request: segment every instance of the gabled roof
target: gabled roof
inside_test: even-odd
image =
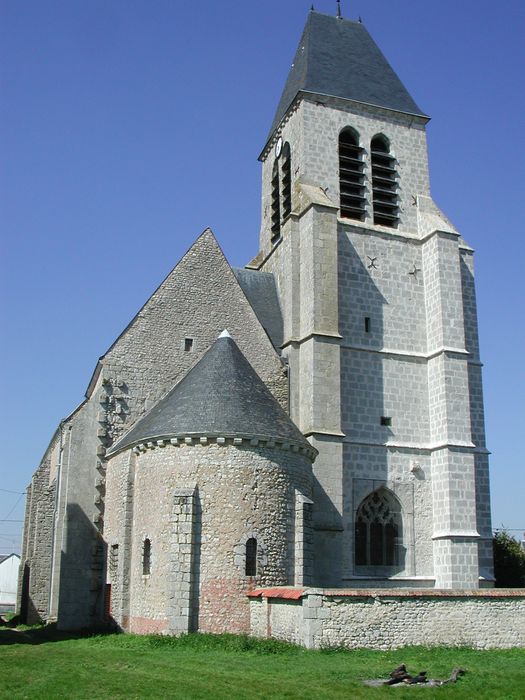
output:
[[[232,268],[238,282],[275,348],[279,353],[283,340],[283,319],[277,291],[276,282],[273,273],[241,268]]]
[[[108,456],[127,448],[144,442],[181,436],[210,436],[259,438],[288,443],[304,447],[311,453],[312,447],[271,393],[252,367],[229,334],[223,333],[200,360],[168,394],[162,399],[119,440],[108,452]]]
[[[10,553],[12,554],[0,555],[0,564],[9,559],[12,557],[16,557],[20,560],[20,556],[14,553]]]
[[[305,92],[342,98],[419,116],[426,117],[416,104],[362,23],[310,11],[309,15],[268,136],[269,140],[298,93]]]

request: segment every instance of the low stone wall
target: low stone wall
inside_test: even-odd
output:
[[[501,589],[466,591],[443,590],[381,589],[326,589],[274,588],[256,590],[249,594],[251,614],[251,634],[261,637],[273,637],[297,643],[310,648],[337,646],[352,648],[390,649],[410,645],[439,646],[465,646],[482,649],[495,648],[525,647],[525,589]]]

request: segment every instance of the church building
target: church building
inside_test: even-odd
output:
[[[418,107],[362,23],[310,11],[262,153],[262,202],[259,253],[242,269],[231,268],[210,228],[203,232],[96,365],[83,401],[58,427],[28,488],[18,604],[25,621],[55,621],[63,629],[96,626],[108,620],[131,632],[250,631],[249,594],[260,587],[472,590],[493,585],[489,486],[473,269],[473,251],[431,198],[425,128],[430,118]]]

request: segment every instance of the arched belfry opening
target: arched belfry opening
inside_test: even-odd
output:
[[[389,490],[383,487],[369,494],[362,502],[357,509],[355,520],[355,566],[360,567],[398,567],[403,565],[403,528],[401,504],[395,495]]]
[[[283,220],[291,213],[292,205],[291,173],[291,154],[289,142],[286,142],[283,147],[282,156],[282,206],[283,210],[282,214]]]
[[[340,212],[342,217],[363,221],[365,217],[366,200],[365,195],[363,150],[359,145],[359,138],[357,134],[351,127],[343,129],[339,136],[339,176],[340,198]]]
[[[275,161],[272,172],[271,191],[271,240],[272,244],[276,243],[279,240],[281,232],[281,218],[280,195],[279,168],[278,163],[279,162]]]
[[[373,201],[374,224],[392,227],[397,227],[399,215],[397,188],[398,188],[396,164],[395,158],[390,153],[390,146],[387,138],[380,133],[374,137],[371,142],[372,181]]]

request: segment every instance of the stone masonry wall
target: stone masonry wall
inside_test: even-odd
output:
[[[68,446],[63,455],[59,504],[56,517],[55,564],[52,576],[50,558],[39,573],[39,578],[46,587],[53,580],[52,607],[61,627],[87,626],[99,622],[103,611],[104,552],[101,537],[104,528],[105,506],[105,451],[117,439],[195,364],[226,326],[243,352],[281,404],[287,407],[287,381],[284,367],[233,274],[211,231],[206,231],[161,285],[101,360],[88,391],[89,396],[62,425],[68,432]],[[28,511],[28,533],[36,527],[36,505]],[[40,499],[40,487],[36,482],[31,492],[34,504]],[[185,338],[192,338],[193,344],[190,351],[185,350]],[[45,468],[57,474],[56,463]],[[41,551],[50,551],[50,541]],[[46,620],[50,610],[41,610]],[[54,450],[51,444],[46,455]],[[34,535],[25,535],[28,542]],[[41,468],[35,478],[40,479]]]
[[[180,632],[181,616],[188,615],[188,628],[214,632],[231,631],[248,631],[250,622],[245,591],[256,585],[284,585],[294,581],[295,515],[296,489],[307,497],[311,496],[311,467],[309,461],[299,454],[278,449],[214,443],[188,445],[183,440],[180,446],[168,444],[137,454],[134,475],[133,516],[133,539],[128,545],[116,539],[124,537],[122,526],[124,503],[122,481],[129,479],[120,454],[109,461],[107,480],[107,546],[119,544],[119,555],[129,562],[129,630],[140,632],[153,631]],[[258,572],[256,577],[245,577],[245,544],[250,537],[256,537],[258,545]],[[173,552],[191,544],[192,564],[174,573]],[[142,566],[144,542],[147,538],[151,543],[151,572],[144,575]],[[181,519],[189,492],[194,493],[191,518]],[[188,594],[188,608],[175,601],[181,601],[181,583]]]
[[[49,611],[50,577],[56,498],[56,463],[58,459],[61,432],[57,431],[32,479],[27,495],[26,509],[18,595],[18,610],[24,612],[27,624],[35,624],[47,619]],[[26,581],[24,586],[24,576]]]
[[[481,649],[525,647],[525,592],[501,589],[470,595],[460,591],[424,593],[419,591],[379,590],[374,591],[305,589],[301,600],[290,601],[286,592],[281,595],[276,589],[268,591],[261,590],[253,592],[250,605],[253,611],[251,632],[260,637],[272,636],[290,641],[296,641],[309,648],[340,646],[351,648],[392,649],[408,645],[439,646],[468,646]],[[267,612],[263,614],[261,598],[267,598]],[[289,613],[292,606],[295,614]]]
[[[125,331],[103,358],[105,376],[114,384],[120,380],[122,398],[117,396],[112,414],[119,410],[120,419],[112,430],[110,444],[131,426],[138,416],[150,408],[194,366],[220,334],[226,328],[250,363],[283,407],[287,408],[287,383],[282,363],[243,292],[211,231],[207,230],[197,240],[140,311]],[[185,338],[193,340],[191,350],[185,351]]]

